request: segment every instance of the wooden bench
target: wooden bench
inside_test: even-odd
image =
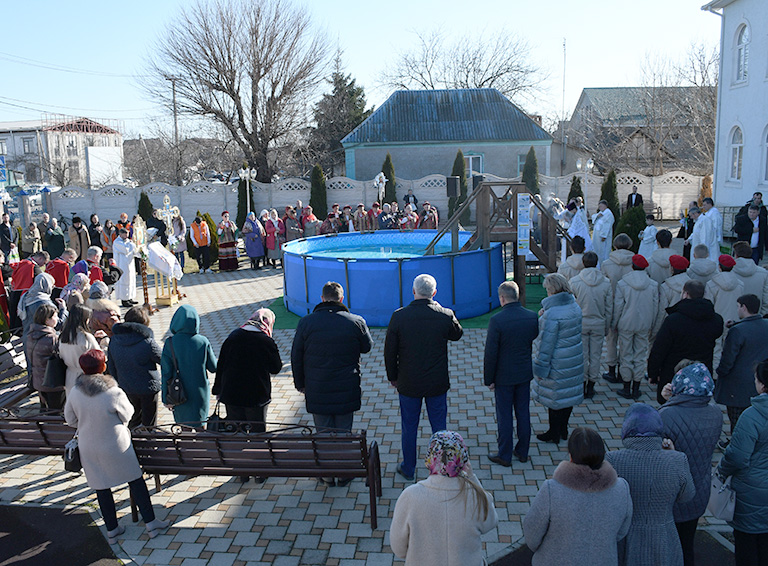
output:
[[[240,423],[236,432],[198,432],[182,425],[172,425],[160,427],[138,427],[133,432],[133,444],[140,464],[145,473],[156,475],[156,483],[159,487],[158,474],[315,478],[332,477],[343,479],[365,478],[369,491],[371,528],[377,529],[376,499],[382,495],[379,451],[376,441],[368,443],[365,431],[356,434],[344,431],[318,432],[310,427],[300,425],[259,433],[248,433],[249,423]],[[132,500],[131,504],[134,521],[139,520]]]
[[[26,360],[24,354],[23,343],[19,337],[13,336],[9,342],[0,343],[0,385],[0,403],[0,407],[9,407],[16,404],[35,391],[27,386],[28,380],[26,376],[13,380],[12,378],[26,371]]]
[[[63,455],[66,443],[73,438],[76,430],[67,425],[63,418],[58,414],[40,414],[22,417],[16,415],[11,409],[0,409],[0,454],[20,454],[42,456]]]
[[[650,214],[653,215],[656,220],[662,220],[662,211],[661,207],[652,201],[644,201],[643,205],[643,209],[646,215]],[[622,214],[626,212],[626,208],[623,204],[622,209]]]

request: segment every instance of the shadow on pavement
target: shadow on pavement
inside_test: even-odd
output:
[[[69,566],[116,566],[123,564],[115,556],[100,530],[93,522],[91,515],[84,509],[67,510],[57,508],[14,505],[12,506],[0,506],[0,564],[12,564],[16,566],[28,566],[60,564],[65,563]]]
[[[735,562],[733,553],[724,547],[707,532],[700,530],[696,533],[695,544],[695,562],[697,566],[734,566]],[[523,546],[506,556],[492,563],[491,566],[531,566],[532,553],[524,544]]]

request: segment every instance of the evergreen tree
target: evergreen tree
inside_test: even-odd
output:
[[[143,190],[140,194],[140,197],[138,207],[138,214],[141,216],[145,223],[151,218],[153,217],[154,207],[151,202],[147,194]]]
[[[581,182],[579,177],[574,175],[572,181],[569,193],[568,192],[567,202],[570,202],[572,198],[580,197],[584,199],[583,191],[581,186]]]
[[[618,198],[616,174],[615,170],[612,169],[605,178],[602,184],[600,199],[604,200],[608,203],[608,207],[612,212],[615,219],[618,219],[620,215],[620,206]],[[621,233],[614,230],[615,234]]]
[[[247,216],[248,210],[246,203],[246,192],[250,193],[250,210],[255,212],[255,204],[253,198],[253,189],[252,185],[249,192],[248,187],[248,181],[241,178],[238,184],[238,194],[237,207],[236,224],[238,228],[242,228],[245,222]],[[247,162],[243,162],[243,169],[248,169],[249,167]]]
[[[313,168],[311,174],[311,187],[310,200],[309,204],[312,208],[316,216],[321,219],[325,219],[328,213],[326,179],[321,165],[317,163]]]
[[[539,185],[538,165],[536,155],[533,146],[532,146],[527,154],[522,173],[522,181],[526,186],[530,194],[540,194]]]
[[[467,199],[467,189],[466,168],[463,153],[460,148],[457,152],[453,165],[451,176],[455,176],[459,177],[460,194],[459,197],[453,197],[449,198],[449,218],[452,217],[457,208]]]
[[[646,222],[645,218],[646,214],[642,207],[630,207],[621,217],[615,225],[614,234],[626,233],[633,241],[632,249],[636,254],[639,250],[640,242],[639,233],[646,228]]]
[[[385,192],[384,201],[391,203],[397,201],[396,190],[396,185],[395,170],[390,153],[388,152],[387,154],[381,170],[387,179],[385,187]]]
[[[311,147],[319,162],[324,170],[333,172],[334,166],[344,162],[344,154],[341,140],[368,117],[374,109],[365,110],[366,102],[364,89],[356,85],[356,81],[349,75],[345,75],[342,70],[340,53],[337,53],[334,71],[328,81],[332,87],[330,93],[324,94],[314,107],[314,119],[316,126],[311,130],[310,137]]]

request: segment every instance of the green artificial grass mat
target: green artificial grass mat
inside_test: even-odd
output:
[[[281,295],[268,307],[275,313],[276,317],[274,325],[274,329],[295,329],[301,317],[287,310],[284,304],[283,298]],[[541,307],[541,300],[546,297],[546,292],[540,282],[528,282],[526,285],[526,308],[534,312],[538,312]],[[490,312],[480,316],[460,320],[463,327],[470,329],[482,329],[487,328],[490,317],[497,313],[500,309],[500,307]]]

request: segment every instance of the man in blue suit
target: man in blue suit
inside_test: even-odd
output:
[[[521,462],[527,462],[531,434],[530,415],[530,383],[533,378],[532,367],[532,343],[538,335],[538,319],[536,314],[524,308],[519,301],[519,290],[516,282],[506,281],[497,288],[502,310],[490,319],[484,357],[484,382],[495,395],[498,432],[498,453],[488,455],[490,461],[509,468],[513,455]],[[518,443],[513,447],[513,415],[516,419]]]

